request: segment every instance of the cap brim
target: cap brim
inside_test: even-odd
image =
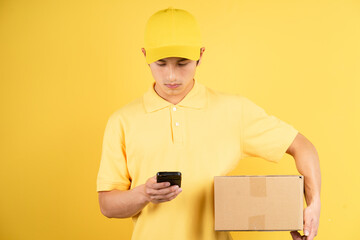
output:
[[[198,60],[200,57],[200,46],[167,46],[163,47],[146,49],[146,62],[149,64],[163,58],[172,57],[178,57],[185,58],[193,60]]]

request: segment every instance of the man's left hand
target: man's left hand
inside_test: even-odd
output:
[[[293,239],[294,240],[313,240],[315,236],[317,236],[320,214],[320,201],[316,202],[318,203],[313,203],[308,206],[308,207],[304,209],[304,228],[303,233],[304,231],[304,236],[301,236],[299,232],[298,231],[294,231],[290,232]]]

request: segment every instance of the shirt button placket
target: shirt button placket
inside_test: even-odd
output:
[[[174,143],[177,144],[181,143],[181,125],[179,117],[179,108],[175,106],[172,106],[171,109],[173,124],[173,131]]]

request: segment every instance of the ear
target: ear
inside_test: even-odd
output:
[[[146,57],[146,50],[143,48],[141,48],[142,51],[145,57]],[[147,65],[150,67],[150,64]]]
[[[205,47],[201,47],[203,48],[200,48],[200,57],[198,61],[197,62],[197,66],[200,65],[201,60],[204,50],[205,52]]]
[[[141,48],[142,51],[145,57],[146,57],[146,50],[143,48]]]

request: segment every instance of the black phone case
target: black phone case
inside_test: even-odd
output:
[[[170,182],[170,186],[175,185],[179,185],[177,186],[181,187],[181,172],[158,172],[157,175],[157,182]]]

